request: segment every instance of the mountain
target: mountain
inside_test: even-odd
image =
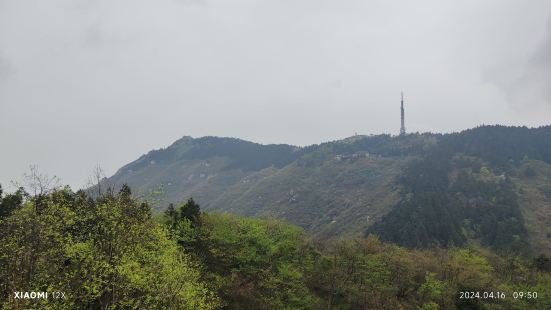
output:
[[[412,247],[462,245],[472,242],[501,249],[551,254],[551,126],[535,128],[494,126],[482,126],[452,134],[425,134],[356,136],[341,140],[305,147],[286,145],[263,145],[232,138],[205,137],[199,138],[183,137],[166,148],[152,151],[120,169],[104,182],[115,187],[127,182],[137,195],[153,200],[157,209],[163,210],[171,203],[177,203],[192,197],[201,204],[201,209],[228,212],[252,216],[281,218],[303,227],[321,239],[338,235],[355,236],[376,233],[384,240]]]

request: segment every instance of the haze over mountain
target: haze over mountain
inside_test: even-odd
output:
[[[411,132],[451,132],[484,124],[541,126],[547,124],[551,118],[551,2],[547,0],[516,1],[506,0],[467,1],[445,0],[406,1],[352,0],[339,1],[177,0],[152,1],[140,0],[108,0],[0,1],[0,141],[5,145],[0,156],[0,183],[6,187],[35,164],[45,173],[57,175],[74,189],[83,187],[94,166],[99,164],[110,174],[139,154],[168,144],[185,134],[195,136],[232,136],[262,143],[289,143],[302,146],[346,137],[355,134],[399,133],[399,90],[406,94],[406,127]]]
[[[377,233],[385,240],[408,246],[459,245],[471,242],[502,249],[530,250],[539,253],[551,254],[551,130],[549,126],[537,128],[493,126],[484,126],[452,134],[409,134],[405,136],[378,135],[374,136],[354,136],[346,139],[305,147],[286,145],[263,145],[232,138],[205,137],[199,138],[183,137],[166,148],[152,151],[121,168],[103,183],[117,186],[128,183],[137,195],[153,201],[159,210],[192,197],[205,209],[255,216],[281,218],[298,225],[322,238],[338,235],[350,236]]]
[[[158,0],[0,0],[0,309],[262,309],[351,309],[514,309],[551,310],[551,1],[363,0]]]

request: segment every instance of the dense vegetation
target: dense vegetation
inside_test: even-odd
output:
[[[401,199],[388,215],[369,229],[367,233],[377,233],[385,240],[408,246],[451,245],[462,245],[469,240],[479,240],[483,245],[520,252],[527,250],[526,231],[515,187],[511,179],[518,171],[518,167],[524,158],[534,158],[551,164],[551,131],[548,126],[535,129],[494,126],[486,126],[456,134],[445,135],[420,158],[411,161],[398,181],[402,190]]]
[[[205,137],[194,139],[188,137],[184,137],[177,141],[169,148],[151,151],[146,156],[149,162],[140,162],[130,166],[135,169],[142,167],[152,161],[159,163],[164,163],[176,160],[199,160],[207,158],[220,157],[228,158],[229,164],[225,169],[232,169],[237,168],[249,171],[256,171],[268,167],[273,166],[281,168],[299,158],[303,152],[299,148],[285,144],[275,145],[277,144],[265,145],[233,138]]]
[[[82,191],[74,193],[68,188],[30,198],[21,191],[2,198],[2,213],[0,235],[0,283],[4,308],[31,308],[42,309],[48,307],[69,309],[146,308],[151,309],[178,305],[182,308],[212,309],[218,305],[218,299],[201,280],[200,270],[197,264],[191,260],[190,255],[180,250],[164,228],[153,221],[149,206],[131,199],[129,187],[123,187],[117,195],[105,195],[93,200]],[[14,299],[14,291],[54,291],[65,292],[66,300],[34,300]],[[27,196],[21,204],[20,196]]]
[[[462,245],[469,239],[479,239],[485,246],[522,251],[525,247],[526,233],[515,190],[512,181],[504,175],[495,176],[486,166],[477,165],[478,172],[472,166],[473,162],[462,158],[455,158],[465,165],[459,168],[455,167],[455,178],[449,178],[453,165],[450,160],[444,160],[430,157],[425,159],[411,162],[401,179],[403,190],[402,199],[394,209],[378,223],[372,226],[369,231],[380,235],[386,240],[409,246],[452,245]]]
[[[121,169],[104,183],[119,185],[127,183],[141,195],[155,189],[160,194],[154,208],[164,210],[168,204],[195,197],[205,209],[258,217],[279,218],[299,226],[319,238],[366,236],[371,233],[379,234],[381,239],[409,247],[446,246],[473,244],[492,247],[497,250],[551,254],[551,236],[547,228],[551,223],[551,212],[546,211],[551,203],[551,127],[529,128],[524,127],[482,126],[453,134],[414,133],[399,137],[388,135],[359,136],[305,147],[282,145],[263,145],[232,138],[205,137],[196,139],[184,137],[167,148],[151,152]]]
[[[416,250],[380,242],[373,234],[365,238],[312,241],[300,228],[278,221],[254,219],[227,214],[204,213],[192,199],[183,204],[170,206],[165,213],[153,215],[148,204],[132,198],[129,187],[123,186],[117,194],[108,192],[93,198],[82,191],[74,192],[66,188],[31,196],[22,189],[14,193],[0,196],[0,307],[10,309],[309,309],[549,309],[551,305],[551,262],[546,258],[528,259],[512,254],[499,256],[493,252],[478,247]],[[34,300],[14,299],[14,291],[60,291],[65,293],[65,299]],[[460,299],[460,291],[492,292],[495,298],[503,291],[505,298],[481,299]],[[513,291],[537,292],[537,298],[513,298]]]

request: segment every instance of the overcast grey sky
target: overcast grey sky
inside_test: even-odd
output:
[[[43,172],[56,175],[75,188],[82,186],[96,164],[100,164],[109,176],[125,164],[154,148],[165,147],[183,135],[201,136],[208,135],[237,137],[263,143],[286,143],[304,145],[342,138],[358,133],[398,133],[400,90],[404,90],[406,98],[406,126],[408,131],[450,132],[485,124],[503,124],[537,126],[551,123],[551,0],[381,1],[359,0],[72,0],[0,0],[0,184],[19,179],[32,163]]]

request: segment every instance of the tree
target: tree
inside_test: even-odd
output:
[[[25,187],[30,190],[34,197],[41,197],[59,188],[59,179],[55,176],[50,176],[44,173],[40,172],[37,165],[31,165],[28,172],[24,174],[25,183]]]
[[[166,229],[152,219],[149,206],[132,198],[128,187],[124,186],[116,196],[106,195],[92,200],[82,191],[75,193],[68,188],[54,190],[42,195],[40,211],[35,206],[37,199],[30,199],[1,223],[0,250],[0,293],[5,294],[1,308],[36,308],[53,307],[57,309],[89,308],[210,309],[217,307],[218,299],[201,280],[200,267],[184,252],[179,248]],[[53,301],[41,300],[25,300],[13,299],[14,291],[23,289],[31,291],[65,291],[66,299]]]
[[[425,276],[425,280],[418,290],[419,297],[422,304],[430,308],[428,305],[437,304],[441,300],[443,296],[444,284],[436,278],[436,273],[427,272]]]
[[[100,165],[99,164],[93,167],[92,175],[88,177],[88,179],[87,183],[88,187],[91,191],[95,189],[97,192],[97,196],[101,196],[103,192],[102,191],[102,182],[106,177],[104,172]]]
[[[25,198],[27,194],[21,186],[15,193],[8,194],[2,197],[2,189],[0,185],[0,220],[6,218],[13,213],[13,212],[21,207]]]
[[[190,198],[184,205],[180,206],[179,210],[180,214],[180,218],[184,219],[188,219],[194,225],[199,225],[201,221],[201,215],[200,206],[192,199],[194,198]]]
[[[201,243],[205,248],[205,253],[202,257],[202,261],[208,272],[209,282],[217,283],[221,296],[230,309],[248,309],[315,308],[318,303],[317,299],[309,290],[306,284],[308,275],[312,267],[312,261],[308,251],[303,242],[302,232],[297,228],[281,222],[238,217],[230,214],[203,214]]]

